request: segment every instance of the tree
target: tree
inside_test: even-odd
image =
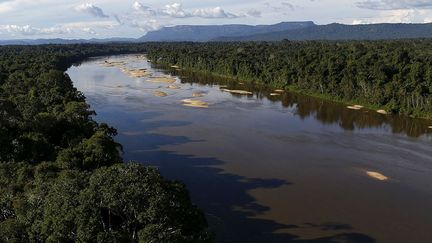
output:
[[[82,204],[79,208],[80,216],[78,223],[78,236],[80,241],[92,242],[95,238],[91,236],[111,242],[122,239],[127,239],[131,242],[208,242],[212,239],[207,231],[206,221],[203,215],[192,203],[184,186],[176,182],[165,181],[155,169],[136,164],[118,164],[113,166],[99,169],[90,177],[89,185],[81,195]]]

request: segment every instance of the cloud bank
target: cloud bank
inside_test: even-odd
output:
[[[432,1],[430,0],[368,0],[364,1],[356,2],[356,6],[360,8],[375,10],[390,10],[411,9],[417,9],[432,8]]]
[[[102,9],[92,4],[88,3],[84,3],[75,7],[75,9],[76,11],[86,13],[91,15],[95,17],[104,18],[108,18],[109,16],[104,13]]]

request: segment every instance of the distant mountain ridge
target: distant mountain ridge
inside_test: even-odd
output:
[[[247,35],[260,34],[271,32],[283,31],[307,28],[310,27],[315,26],[314,22],[310,21],[304,21],[300,22],[283,22],[272,25],[255,25],[257,26],[236,24],[228,25],[182,25],[170,27],[165,27],[159,30],[149,32],[144,36],[138,39],[141,41],[161,41],[176,42],[183,41],[206,42],[221,37],[239,37]]]
[[[232,37],[226,36],[213,39],[212,41],[280,41],[285,39],[290,40],[377,40],[423,38],[432,38],[432,23],[424,24],[378,24],[348,25],[338,24],[323,25],[317,25],[306,28],[291,30],[270,32],[259,34],[255,34],[237,37]]]
[[[272,25],[255,25],[257,26],[236,24],[228,25],[182,25],[170,27],[165,27],[159,30],[149,32],[145,35],[137,39],[131,38],[86,39],[77,39],[73,40],[63,39],[44,39],[0,40],[0,45],[29,45],[52,44],[110,43],[128,43],[151,42],[197,42],[218,41],[222,42],[231,41],[258,41],[305,40],[377,40],[427,38],[432,38],[432,23],[422,24],[377,24],[349,25],[339,24],[317,25],[311,21],[301,21],[299,22],[283,22]]]

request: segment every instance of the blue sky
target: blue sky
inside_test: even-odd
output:
[[[186,0],[182,1],[176,0],[171,1],[149,0],[144,1],[114,0],[75,1],[69,0],[0,0],[0,39],[67,38],[139,37],[150,31],[166,26],[185,24],[228,24],[232,23],[251,24],[271,24],[283,21],[296,21],[311,20],[318,24],[339,23],[349,24],[402,22],[407,23],[421,23],[432,22],[432,0],[261,0],[204,0],[198,1]]]

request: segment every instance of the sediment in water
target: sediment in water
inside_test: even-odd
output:
[[[221,89],[221,91],[228,92],[233,94],[248,95],[252,95],[253,93],[249,91],[243,90],[235,90],[225,89]]]
[[[155,91],[152,93],[156,96],[161,97],[166,97],[167,95],[167,93],[160,91]]]
[[[186,106],[191,107],[204,108],[208,108],[208,103],[200,100],[185,99],[183,100],[182,101],[183,105]]]
[[[151,77],[146,81],[150,82],[161,83],[173,83],[177,80],[175,78],[169,77]]]

